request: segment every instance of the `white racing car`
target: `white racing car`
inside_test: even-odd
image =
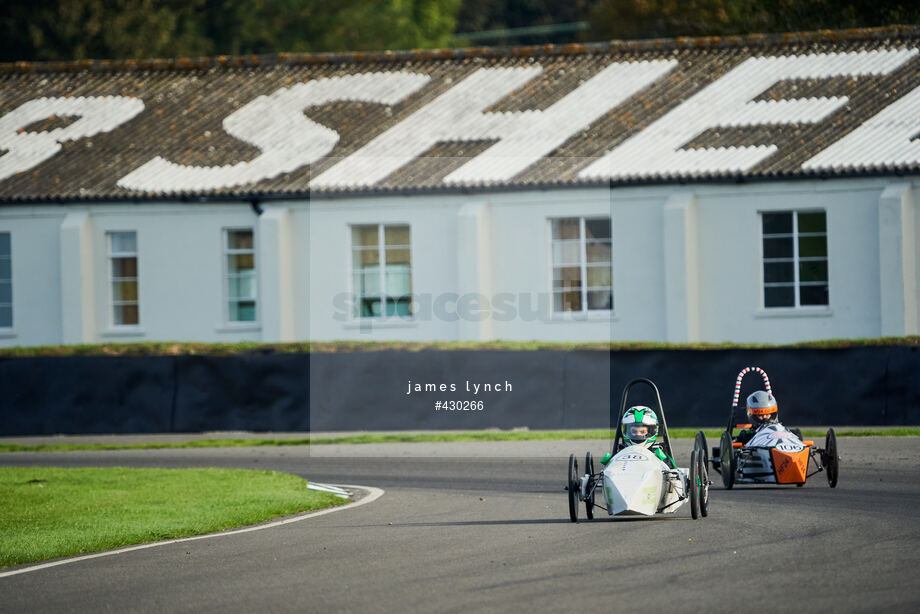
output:
[[[652,516],[658,513],[673,513],[689,499],[692,519],[708,515],[708,496],[710,484],[706,462],[706,451],[695,446],[691,454],[689,468],[673,468],[663,461],[649,447],[641,445],[626,445],[619,427],[629,406],[627,402],[630,389],[637,384],[644,384],[652,389],[657,403],[658,431],[661,438],[660,449],[668,459],[673,457],[659,390],[651,380],[640,378],[632,381],[624,388],[620,409],[616,416],[611,406],[611,429],[616,429],[610,457],[600,472],[595,472],[592,454],[588,452],[585,458],[585,473],[579,474],[577,461],[574,454],[569,457],[567,486],[570,517],[572,522],[577,522],[580,502],[584,502],[587,519],[593,519],[595,507],[604,510],[611,516]]]

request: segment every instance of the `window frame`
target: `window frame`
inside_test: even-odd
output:
[[[760,307],[765,313],[798,312],[822,312],[830,310],[831,305],[830,298],[829,233],[827,211],[824,207],[795,209],[759,210],[758,215],[760,239],[759,243],[760,255],[759,263],[760,281]],[[766,282],[765,265],[770,261],[791,260],[787,258],[766,258],[764,251],[764,239],[788,237],[792,238],[793,253],[791,259],[793,267],[793,279],[791,283],[794,301],[792,305],[766,306],[766,291],[768,287],[790,286],[790,282]],[[800,255],[799,241],[803,234],[799,232],[799,215],[820,213],[824,215],[825,229],[823,233],[804,233],[805,237],[821,236],[825,237],[825,254],[823,258],[810,256],[803,259]],[[775,215],[777,214],[790,214],[792,218],[792,232],[787,233],[764,234],[764,215]],[[822,260],[827,266],[827,279],[823,282],[801,282],[800,267],[803,262],[817,262]],[[819,286],[827,285],[827,304],[801,304],[802,286]]]
[[[547,218],[547,225],[549,240],[549,276],[550,310],[551,318],[559,320],[576,319],[609,318],[615,313],[613,258],[613,231],[612,216],[603,214],[586,214],[584,215],[571,215]],[[555,246],[557,242],[573,240],[569,239],[554,239],[553,234],[553,225],[558,221],[578,219],[579,225],[579,267],[581,279],[580,293],[581,297],[581,310],[557,310],[555,306],[555,296],[557,292],[554,283],[555,269],[566,265],[557,265],[555,257]],[[586,236],[586,222],[599,220],[606,221],[609,227],[610,258],[609,262],[610,274],[610,286],[591,286],[591,288],[609,289],[611,301],[610,309],[588,309],[588,295],[589,289],[587,272],[589,268],[587,257],[587,250],[588,240]]]
[[[117,330],[135,330],[140,328],[141,324],[140,307],[141,301],[139,251],[139,233],[135,230],[107,230],[105,234],[106,240],[106,259],[108,283],[108,314],[109,328]],[[117,324],[115,320],[115,313],[116,303],[114,293],[114,284],[116,280],[114,275],[113,264],[115,258],[131,257],[133,255],[135,260],[136,270],[136,277],[133,278],[136,284],[137,292],[137,297],[135,301],[117,301],[118,305],[124,305],[135,304],[137,308],[137,322],[129,324]],[[117,234],[130,234],[134,235],[135,248],[134,252],[113,252],[113,237]],[[132,278],[118,278],[118,281],[124,281]]]
[[[12,232],[4,230],[0,231],[0,235],[6,235],[9,248],[9,253],[5,254],[0,254],[0,260],[6,260],[9,264],[9,278],[0,278],[0,282],[5,282],[9,284],[10,290],[10,298],[9,303],[0,303],[0,307],[8,307],[10,312],[10,320],[9,325],[0,324],[0,331],[7,333],[12,331],[15,323],[14,312],[13,289],[12,249]]]
[[[258,262],[258,246],[255,228],[251,226],[229,226],[223,228],[221,233],[222,277],[222,312],[225,325],[232,328],[258,326],[261,315],[260,300],[260,280]],[[251,252],[253,259],[253,270],[255,294],[253,299],[254,305],[254,320],[235,320],[231,318],[231,302],[240,302],[239,300],[233,301],[229,294],[230,283],[229,256],[239,254],[247,254]],[[229,245],[230,232],[247,231],[252,232],[252,249],[231,249]]]
[[[412,226],[409,222],[399,221],[389,222],[351,222],[347,224],[348,244],[348,282],[349,293],[353,300],[352,307],[349,312],[349,319],[354,322],[405,322],[414,320],[415,314],[412,310],[415,295],[412,282],[414,269],[415,255],[413,251]],[[355,250],[365,248],[354,244],[354,230],[361,227],[377,227],[377,245],[380,291],[378,295],[361,295],[355,286],[355,274],[363,269],[356,268],[355,257]],[[408,277],[409,283],[408,301],[410,312],[406,316],[395,313],[391,315],[387,314],[386,304],[389,298],[400,298],[405,295],[392,295],[387,293],[386,252],[388,247],[392,249],[406,249],[409,253]],[[386,246],[386,227],[405,227],[409,234],[409,243],[405,245]],[[361,315],[361,301],[364,296],[380,299],[381,311],[380,315]]]

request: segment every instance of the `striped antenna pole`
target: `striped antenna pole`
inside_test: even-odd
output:
[[[763,378],[766,390],[768,393],[772,394],[771,386],[767,375],[765,371],[758,367],[746,367],[740,371],[737,377],[734,392],[732,407],[735,408],[738,406],[739,399],[742,380],[745,375],[750,372],[758,372]]]

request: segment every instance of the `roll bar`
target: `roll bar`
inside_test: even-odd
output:
[[[668,456],[673,458],[667,426],[659,390],[655,384],[650,380],[646,378],[638,378],[629,382],[625,387],[622,394],[619,411],[615,416],[613,404],[610,407],[610,429],[616,432],[611,447],[611,453],[616,454],[622,435],[619,427],[626,410],[630,407],[627,403],[629,391],[635,385],[640,384],[644,384],[651,388],[654,392],[657,405],[657,413],[659,417],[659,428],[662,438],[662,447]]]
[[[734,390],[733,398],[727,430],[728,430],[730,435],[733,431],[735,419],[734,416],[736,407],[738,407],[742,380],[746,374],[753,372],[758,373],[762,376],[764,382],[765,388],[768,393],[773,394],[767,373],[761,367],[746,367],[738,373]]]

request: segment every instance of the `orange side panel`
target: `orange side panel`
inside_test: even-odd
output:
[[[751,424],[736,424],[735,427],[738,428],[744,429],[749,428],[753,425]]]
[[[809,456],[809,451],[805,449],[798,452],[789,453],[779,451],[775,448],[770,450],[775,470],[777,483],[804,483],[806,479],[807,468]]]
[[[743,447],[743,444],[740,442],[733,442],[732,445],[733,448],[739,448]]]
[[[803,440],[803,442],[802,443],[807,446],[812,447],[814,446],[814,444],[813,440]]]

